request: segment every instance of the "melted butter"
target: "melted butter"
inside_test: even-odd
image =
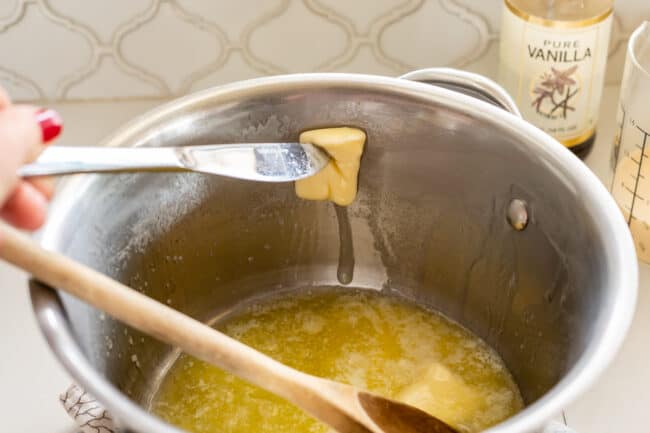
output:
[[[480,339],[444,317],[398,299],[364,291],[318,291],[310,294],[275,299],[251,306],[244,312],[222,323],[219,328],[228,334],[288,365],[311,374],[344,382],[418,406],[464,431],[478,432],[514,414],[523,407],[519,391],[499,356]],[[169,371],[152,403],[152,410],[168,422],[196,433],[220,432],[237,433],[326,433],[328,428],[285,401],[201,361],[182,355]]]
[[[468,385],[460,374],[455,374],[441,362],[433,362],[428,366],[423,368],[421,374],[417,380],[403,389],[395,398],[406,403],[410,404],[438,417],[451,425],[464,425],[467,414],[476,413],[481,410],[484,400],[481,390],[476,387]]]
[[[299,137],[300,143],[310,143],[323,149],[330,155],[331,159],[324,169],[312,176],[295,182],[295,188],[297,196],[311,200],[328,200],[342,206],[346,206],[352,203],[357,194],[357,180],[361,157],[366,137],[364,131],[355,128],[339,127],[305,131]]]

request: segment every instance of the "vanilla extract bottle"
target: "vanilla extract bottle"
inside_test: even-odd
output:
[[[552,136],[581,157],[586,156],[592,148],[595,138],[598,113],[604,81],[609,39],[612,21],[613,0],[504,0],[501,31],[499,80],[516,102],[524,118]]]

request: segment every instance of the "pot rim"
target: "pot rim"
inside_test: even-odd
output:
[[[136,118],[103,141],[103,145],[118,146],[135,138],[187,108],[214,100],[224,101],[288,87],[326,87],[330,85],[385,90],[446,106],[456,111],[467,112],[521,138],[521,145],[538,154],[549,170],[555,172],[583,197],[585,208],[593,215],[600,232],[607,238],[608,249],[605,253],[612,268],[610,285],[617,288],[603,304],[601,325],[592,336],[586,349],[577,362],[559,382],[538,400],[514,416],[488,429],[484,433],[504,433],[527,432],[539,427],[561,412],[564,407],[595,382],[612,360],[622,343],[633,318],[637,296],[638,268],[634,244],[622,214],[607,190],[593,173],[563,145],[522,119],[490,104],[456,92],[426,84],[390,77],[344,73],[308,73],[274,76],[248,80],[211,88],[171,101]],[[63,307],[56,291],[34,284],[31,291],[32,302],[39,325],[55,355],[75,381],[101,402],[113,414],[118,424],[141,431],[154,431],[162,433],[182,433],[182,430],[167,423],[140,407],[94,370],[83,354],[75,340]],[[55,248],[59,243],[59,227],[67,220],[66,216],[73,203],[83,196],[83,192],[90,184],[92,178],[75,176],[62,182],[51,208],[51,216],[41,234],[41,241],[45,248]],[[134,144],[140,145],[144,138]]]

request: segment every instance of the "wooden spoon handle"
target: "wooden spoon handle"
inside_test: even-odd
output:
[[[0,257],[33,275],[50,286],[67,292],[106,312],[115,318],[166,343],[179,347],[187,353],[219,367],[301,406],[295,396],[310,392],[303,383],[315,378],[290,368],[238,341],[200,322],[146,296],[106,276],[60,254],[45,250],[29,238],[10,226],[0,222]]]
[[[177,346],[193,356],[215,365],[262,388],[282,397],[338,430],[345,433],[436,432],[457,432],[444,423],[414,408],[365,393],[366,399],[380,402],[372,407],[374,415],[369,417],[366,407],[359,404],[357,390],[350,386],[314,377],[288,367],[200,322],[146,296],[106,276],[60,254],[46,250],[18,231],[0,222],[0,258],[30,273],[50,286],[63,290],[106,312],[117,319],[164,342]],[[406,415],[394,422],[396,404]]]

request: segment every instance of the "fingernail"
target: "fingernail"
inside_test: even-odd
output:
[[[55,111],[51,109],[41,109],[36,114],[36,118],[40,126],[42,133],[42,142],[47,143],[57,137],[62,130],[63,124],[61,116]]]

